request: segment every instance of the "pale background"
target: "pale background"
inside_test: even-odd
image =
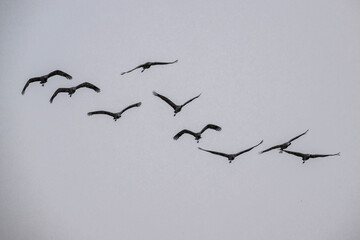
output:
[[[42,240],[179,239],[227,239],[300,239],[360,240],[360,113],[360,2],[356,0],[190,1],[23,1],[1,0],[0,5],[0,79],[1,83],[0,96],[0,240]],[[340,157],[313,159],[302,165],[300,158],[275,151],[260,155],[259,151],[292,138],[309,128],[307,134],[293,143],[289,150],[311,153],[341,153]],[[72,82],[56,76],[43,87],[37,83],[30,85],[23,97],[20,92],[29,78],[45,74],[58,68],[73,75]],[[70,98],[65,94],[59,95],[51,105],[48,100],[57,88],[73,86],[88,80],[102,89],[100,94],[82,89]],[[206,132],[198,145],[189,135],[174,141],[171,137],[182,129],[199,130],[207,123],[218,124],[224,129],[220,132]],[[152,94],[153,89],[180,103],[202,92],[202,96],[187,106],[174,119],[172,109]],[[105,116],[87,116],[86,112],[101,109],[116,111],[141,100],[143,105],[126,113],[116,122]],[[239,157],[229,165],[225,158],[200,151],[196,147],[234,153],[254,145],[263,139],[264,143],[254,150]],[[178,63],[166,66],[155,66],[142,73],[138,70],[123,76],[119,74],[147,61],[172,61],[177,59]]]

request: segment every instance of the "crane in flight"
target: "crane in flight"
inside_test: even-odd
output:
[[[228,154],[220,152],[212,151],[208,150],[198,147],[199,150],[200,148],[200,150],[208,152],[213,154],[222,156],[228,159],[229,163],[230,163],[238,156],[251,150],[259,145],[263,143],[263,139],[261,142],[254,146],[247,149],[234,154]]]
[[[157,65],[162,65],[173,64],[179,61],[177,60],[176,60],[172,62],[147,62],[136,67],[128,71],[120,73],[122,74],[120,75],[123,75],[127,73],[129,73],[139,68],[143,68],[142,69],[141,73],[142,72],[147,69],[148,69],[152,66]]]
[[[114,113],[112,112],[102,110],[98,111],[88,112],[87,116],[88,114],[89,116],[93,115],[98,114],[103,114],[108,115],[112,117],[113,117],[114,121],[116,121],[121,117],[124,112],[130,109],[135,107],[139,107],[141,106],[141,102],[138,102],[138,103],[130,105],[122,110],[122,111]]]
[[[201,137],[202,133],[206,131],[208,129],[212,129],[217,131],[221,131],[221,127],[218,126],[213,124],[208,124],[199,132],[195,132],[185,129],[184,129],[176,134],[173,138],[175,140],[176,140],[182,136],[184,134],[189,134],[195,137],[195,141],[196,139],[198,144]]]
[[[50,103],[52,103],[54,99],[57,95],[57,94],[62,92],[66,92],[68,93],[70,97],[77,91],[77,89],[83,88],[87,88],[92,89],[96,92],[100,92],[100,89],[94,85],[88,82],[84,82],[74,87],[68,88],[59,88],[55,91],[50,100]]]
[[[306,154],[298,152],[290,151],[286,150],[282,150],[285,152],[289,154],[297,156],[302,158],[303,162],[303,164],[308,160],[311,158],[327,157],[332,156],[340,156],[340,152],[339,152],[335,154]]]
[[[57,76],[57,75],[60,76],[64,77],[68,79],[72,79],[72,76],[64,72],[59,70],[54,70],[56,71],[51,72],[48,74],[38,77],[30,78],[26,83],[22,91],[22,95],[24,95],[25,91],[29,85],[31,83],[36,82],[40,82],[40,83],[43,87],[44,85],[48,80],[50,77]]]
[[[160,98],[171,106],[174,110],[174,115],[175,117],[177,113],[180,112],[183,107],[192,101],[199,97],[200,97],[201,94],[197,95],[197,96],[192,98],[183,104],[182,105],[178,105],[172,102],[171,100],[164,96],[159,94],[154,91],[153,90],[153,95],[158,97]]]
[[[281,151],[282,151],[291,145],[291,142],[306,134],[309,130],[309,129],[299,135],[295,137],[284,143],[277,145],[274,146],[260,152],[259,153],[261,154],[269,151],[275,149],[279,148],[281,153]]]

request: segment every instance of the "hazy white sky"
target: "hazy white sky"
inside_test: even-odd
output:
[[[360,238],[360,155],[358,150],[360,141],[360,43],[360,2],[355,0],[237,1],[106,1],[18,1],[2,0],[0,4],[0,79],[2,86],[0,90],[0,239],[22,240],[109,239],[274,239],[278,240],[301,239],[351,240]],[[301,165],[301,159],[274,151],[259,156],[258,151],[292,138],[307,129],[311,130],[288,149],[308,153],[341,153],[340,157],[313,159]],[[58,68],[73,75],[72,82],[55,76],[43,88],[37,83],[30,85],[23,97],[20,92],[29,78],[45,74]],[[100,94],[80,89],[72,98],[60,94],[51,105],[48,100],[57,88],[74,86],[88,80],[102,89]],[[209,122],[223,127],[221,132],[207,132],[199,144],[187,135],[175,141],[171,138],[182,128],[198,130]],[[200,93],[201,97],[187,106],[174,118],[171,108],[152,94],[153,89],[180,103]],[[101,109],[116,111],[139,101],[143,103],[141,107],[128,112],[116,122],[107,116],[88,117],[87,112]],[[248,148],[263,139],[264,143],[254,150],[239,157],[231,164],[221,157],[200,151],[197,147],[232,153]],[[176,64],[151,68],[142,73],[138,70],[123,76],[119,74],[147,61],[172,61],[178,59]]]

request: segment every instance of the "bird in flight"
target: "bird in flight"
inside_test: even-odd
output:
[[[142,69],[141,73],[142,72],[146,69],[149,69],[151,66],[156,65],[163,65],[172,64],[178,62],[178,60],[176,60],[172,62],[147,62],[136,67],[126,72],[122,72],[121,75],[123,75],[127,73],[129,73],[139,68],[143,68]]]
[[[57,94],[62,92],[66,92],[68,93],[70,97],[75,93],[77,89],[86,87],[92,89],[97,92],[100,92],[100,89],[94,85],[88,82],[84,82],[74,87],[68,88],[59,88],[55,91],[50,100],[50,103],[52,103],[54,99],[57,95]]]
[[[176,140],[184,134],[189,134],[194,136],[197,141],[198,144],[201,137],[202,133],[206,131],[208,129],[212,129],[217,131],[221,131],[221,127],[218,126],[213,124],[208,124],[199,132],[193,132],[189,130],[185,129],[177,133],[173,138],[175,140]]]
[[[134,107],[139,107],[143,103],[139,102],[138,103],[130,105],[121,111],[116,113],[105,111],[102,110],[98,111],[88,112],[87,116],[88,114],[89,116],[93,115],[98,114],[103,114],[108,115],[113,117],[114,121],[118,121],[116,120],[119,119],[124,112]]]
[[[332,156],[340,156],[340,152],[335,154],[306,154],[292,151],[284,150],[283,151],[289,154],[291,154],[302,158],[303,162],[304,165],[305,161],[309,160],[311,158],[325,157]]]
[[[183,107],[195,99],[199,97],[200,97],[201,94],[200,94],[197,96],[192,98],[183,104],[181,105],[177,105],[171,101],[171,100],[164,96],[159,94],[154,91],[153,90],[153,95],[154,95],[160,98],[171,106],[174,110],[174,115],[175,117],[177,113],[181,111],[182,107]]]
[[[280,152],[290,146],[292,141],[293,141],[304,135],[309,131],[307,129],[305,132],[297,136],[282,144],[276,145],[260,152],[259,153],[261,154],[269,151],[275,149],[279,148],[280,150]]]
[[[254,146],[240,152],[233,154],[229,154],[213,151],[208,150],[200,148],[200,146],[198,149],[214,154],[222,156],[227,158],[230,164],[237,156],[238,156],[251,150],[259,145],[263,143],[263,139],[261,142]]]
[[[30,78],[26,83],[22,91],[22,94],[24,94],[26,90],[30,83],[36,82],[40,82],[40,83],[43,87],[44,85],[50,77],[55,76],[57,75],[62,76],[68,79],[72,79],[72,76],[64,72],[59,70],[56,70],[46,75],[40,76],[41,77]]]

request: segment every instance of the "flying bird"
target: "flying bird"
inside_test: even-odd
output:
[[[66,92],[68,93],[70,97],[75,93],[77,89],[86,87],[92,89],[97,92],[100,92],[100,89],[94,85],[88,82],[84,82],[74,87],[68,88],[59,88],[55,91],[50,100],[50,103],[52,103],[54,99],[57,95],[57,94],[62,92]]]
[[[22,94],[24,94],[26,90],[30,83],[36,82],[40,82],[40,83],[43,87],[44,85],[50,77],[55,76],[57,75],[62,76],[68,79],[72,79],[72,76],[64,72],[59,70],[56,70],[46,75],[40,76],[41,77],[30,78],[26,83],[22,91]]]
[[[181,111],[182,107],[183,107],[195,99],[199,97],[200,97],[201,94],[200,94],[197,96],[193,98],[192,98],[183,104],[181,105],[177,105],[170,100],[166,97],[157,93],[154,91],[153,90],[153,95],[154,95],[160,98],[171,106],[174,110],[174,115],[175,117],[177,113]]]
[[[136,67],[126,72],[122,72],[121,75],[123,75],[127,73],[129,73],[139,68],[143,68],[142,69],[141,73],[142,72],[146,69],[149,69],[151,66],[156,65],[163,65],[172,64],[178,62],[178,60],[176,60],[172,62],[147,62]]]
[[[103,114],[108,115],[113,117],[114,121],[118,121],[116,120],[119,119],[124,112],[134,107],[139,107],[143,103],[139,102],[135,104],[133,104],[131,105],[122,110],[122,111],[115,113],[110,112],[101,110],[99,111],[88,112],[88,114],[89,116],[97,114]]]
[[[303,133],[297,136],[282,144],[276,145],[260,152],[259,153],[261,154],[269,151],[275,149],[279,148],[280,150],[280,152],[290,146],[292,141],[293,141],[306,134],[309,130],[309,129],[307,130]]]
[[[305,161],[309,160],[311,158],[325,157],[332,156],[340,156],[340,152],[335,154],[306,154],[292,151],[284,150],[283,151],[289,154],[291,154],[302,158],[303,162],[304,165]]]
[[[201,138],[202,133],[206,131],[208,129],[212,129],[217,131],[221,131],[221,127],[218,126],[213,124],[208,124],[199,132],[193,132],[189,130],[185,129],[177,133],[173,138],[175,140],[176,140],[184,134],[189,134],[194,136],[198,143]]]
[[[222,156],[227,158],[230,164],[237,156],[238,156],[251,150],[259,145],[263,143],[263,139],[261,142],[256,145],[252,147],[237,153],[233,154],[229,154],[213,151],[208,150],[200,148],[199,146],[198,149],[214,154]]]

